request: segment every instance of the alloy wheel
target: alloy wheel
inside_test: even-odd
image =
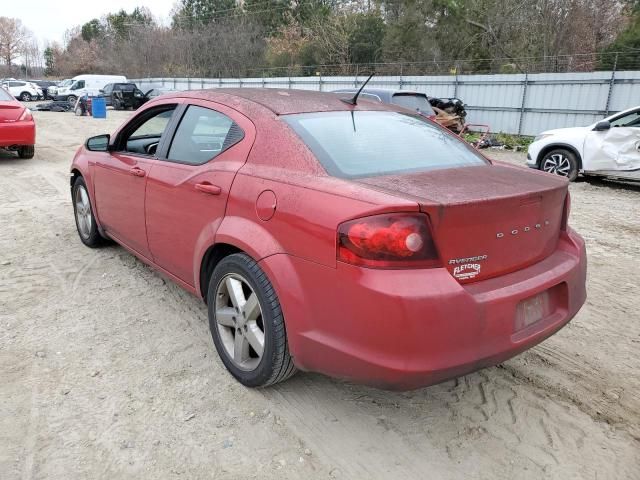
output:
[[[262,309],[257,295],[246,279],[237,273],[231,273],[222,278],[216,289],[215,311],[215,320],[221,342],[228,357],[238,368],[247,371],[255,370],[260,363],[265,348],[265,335],[262,317]]]
[[[543,171],[561,176],[568,177],[571,170],[571,165],[570,161],[568,157],[560,153],[556,153],[546,158],[543,164]]]
[[[80,186],[76,189],[75,196],[76,217],[79,233],[85,240],[89,238],[91,234],[92,224],[92,216],[90,202],[88,194],[84,186]]]

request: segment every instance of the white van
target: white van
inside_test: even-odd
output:
[[[127,83],[126,77],[121,75],[79,75],[72,78],[71,85],[64,87],[60,87],[55,97],[57,101],[65,100],[74,105],[76,100],[86,94],[89,96],[98,96],[106,84],[113,83]]]

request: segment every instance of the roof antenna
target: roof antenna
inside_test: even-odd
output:
[[[341,101],[350,105],[357,105],[357,100],[360,94],[364,88],[368,83],[374,75],[374,73],[372,73],[362,85],[353,98],[348,99],[342,98],[340,99]]]

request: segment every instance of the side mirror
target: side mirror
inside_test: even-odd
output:
[[[99,93],[104,94],[104,90],[103,89],[99,89]]]
[[[110,134],[105,134],[92,137],[86,140],[85,147],[90,151],[101,152],[105,152],[109,151]]]
[[[593,131],[605,131],[610,129],[611,125],[609,121],[604,120],[599,122],[598,122],[593,129]]]

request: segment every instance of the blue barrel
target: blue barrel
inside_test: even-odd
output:
[[[93,97],[92,100],[92,116],[95,118],[106,118],[106,105],[105,98],[101,97]]]

